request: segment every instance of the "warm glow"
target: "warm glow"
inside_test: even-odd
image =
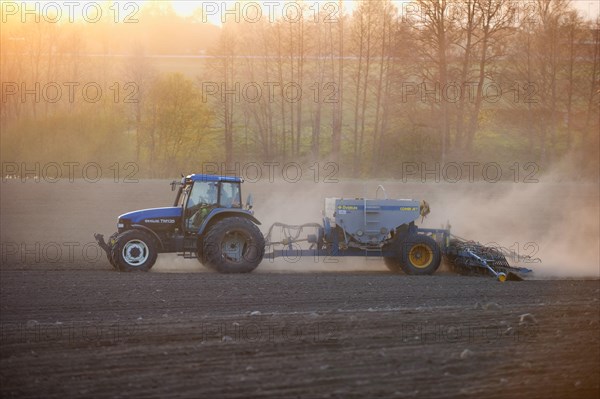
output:
[[[196,9],[201,8],[200,2],[196,1],[172,0],[171,1],[172,6],[176,13],[182,16],[186,17],[192,15]]]

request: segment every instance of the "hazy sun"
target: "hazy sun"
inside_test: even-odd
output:
[[[186,17],[187,16],[191,16],[196,9],[201,7],[201,2],[197,1],[171,0],[172,7],[178,15]]]

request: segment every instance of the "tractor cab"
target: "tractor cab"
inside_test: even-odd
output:
[[[191,175],[182,178],[178,192],[176,197],[174,206],[182,208],[183,222],[183,230],[190,232],[194,232],[198,230],[206,218],[213,210],[218,209],[242,208],[241,193],[241,179],[237,177],[230,177],[206,175]],[[175,188],[176,183],[172,185]]]

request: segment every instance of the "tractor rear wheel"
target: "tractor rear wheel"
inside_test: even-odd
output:
[[[203,248],[203,243],[202,239],[199,239],[197,245],[196,253],[196,257],[199,263],[211,270],[214,270],[214,267],[206,261],[206,258],[204,257]]]
[[[120,271],[126,272],[143,271],[149,271],[155,263],[158,255],[155,240],[146,233],[139,230],[128,230],[119,235],[111,251],[113,260],[118,267]]]
[[[402,259],[401,266],[405,273],[413,275],[431,275],[437,270],[441,262],[441,252],[435,240],[428,236],[420,234],[416,234],[408,237],[402,242]]]
[[[256,225],[251,221],[242,217],[227,217],[214,224],[205,235],[203,240],[202,263],[208,267],[222,273],[247,273],[253,271],[259,264],[262,260],[265,249],[264,237]]]

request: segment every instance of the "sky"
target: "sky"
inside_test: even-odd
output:
[[[254,4],[261,4],[265,18],[269,10],[273,10],[276,16],[280,16],[283,14],[286,1],[282,0],[252,0],[230,1],[207,1],[173,0],[171,2],[173,7],[178,14],[182,16],[188,16],[192,14],[196,8],[203,8],[212,15],[206,17],[208,21],[216,25],[221,25],[221,20],[227,10],[234,10],[234,3],[239,3],[240,8],[238,12],[240,16],[246,15],[254,19]],[[578,10],[587,18],[594,19],[600,16],[600,0],[571,0],[573,6]],[[313,12],[318,9],[328,12],[335,13],[338,11],[338,0],[331,1],[325,0],[304,0],[309,6],[309,12]],[[400,10],[405,12],[410,9],[413,0],[391,0]],[[355,7],[356,1],[352,1],[345,0],[343,3],[344,13],[351,12]],[[294,7],[288,7],[287,12],[292,13]],[[528,3],[528,0],[522,0],[518,2],[524,4]],[[228,18],[232,18],[234,14],[229,14]]]
[[[257,18],[270,21],[274,18],[281,18],[287,16],[292,20],[297,16],[298,3],[305,3],[308,8],[305,12],[312,16],[321,11],[331,16],[330,20],[334,21],[342,13],[351,13],[356,6],[356,0],[346,0],[342,2],[343,10],[339,9],[339,0],[219,0],[124,0],[120,1],[102,0],[93,1],[89,0],[54,1],[50,2],[35,0],[24,0],[18,1],[0,0],[3,14],[11,7],[20,6],[24,4],[28,7],[46,7],[49,3],[60,4],[67,3],[76,4],[75,9],[77,14],[90,3],[107,3],[117,5],[123,16],[135,8],[140,8],[149,1],[170,1],[173,8],[180,16],[191,16],[196,9],[204,10],[205,22],[220,26],[225,18],[229,21],[236,18],[256,19]],[[593,20],[600,17],[600,0],[571,0],[573,6],[587,18]],[[402,15],[406,15],[414,9],[414,0],[392,0]],[[527,8],[526,4],[533,2],[535,0],[512,0],[517,4],[521,4],[524,14]]]

